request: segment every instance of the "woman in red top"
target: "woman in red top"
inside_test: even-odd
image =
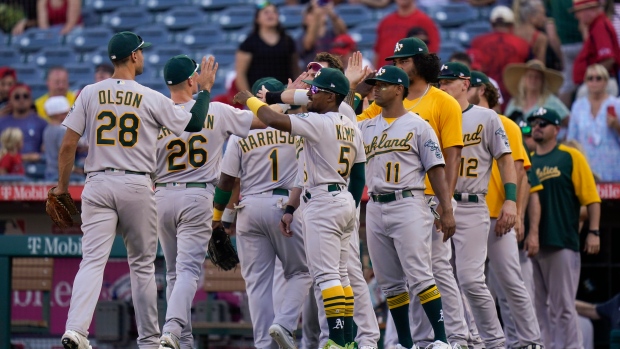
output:
[[[81,0],[37,0],[37,13],[38,27],[45,30],[51,26],[60,25],[64,25],[60,33],[62,36],[67,34],[78,25],[81,25]]]
[[[23,134],[19,128],[7,128],[0,136],[0,175],[9,174],[25,174],[20,152],[23,144]]]

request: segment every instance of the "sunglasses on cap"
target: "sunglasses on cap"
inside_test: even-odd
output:
[[[320,63],[316,62],[309,62],[307,66],[307,71],[314,71],[314,72],[318,71],[323,68],[324,68]]]
[[[601,81],[605,79],[601,76],[587,76],[586,79],[588,81],[598,81],[596,82]]]
[[[14,95],[13,93],[13,98],[16,100],[20,100],[22,99],[26,100],[30,98],[30,94],[26,93],[20,94],[15,93]]]
[[[272,3],[268,1],[259,1],[261,2],[257,2],[256,7],[259,10],[261,10],[271,5],[272,5]]]
[[[551,123],[545,120],[537,119],[530,122],[531,129],[532,128],[539,126],[540,128],[544,128],[547,126],[551,124]]]
[[[336,93],[325,89],[323,89],[319,88],[315,86],[311,86],[310,89],[311,93],[314,95],[320,92],[331,93]]]

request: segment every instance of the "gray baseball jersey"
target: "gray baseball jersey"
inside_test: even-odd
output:
[[[499,117],[496,112],[490,109],[470,105],[468,109],[463,112],[463,122],[462,126],[464,146],[461,153],[461,161],[459,171],[459,175],[455,191],[460,193],[483,194],[487,193],[492,166],[493,159],[497,159],[507,153],[511,153],[510,145],[503,126]]]
[[[215,184],[219,178],[222,149],[225,141],[231,134],[243,137],[247,136],[253,119],[253,113],[248,110],[240,110],[219,102],[212,102],[209,106],[209,111],[202,131],[194,133],[184,132],[177,138],[168,128],[164,127],[160,130],[157,145],[157,159],[156,182],[160,183],[177,182],[185,183],[192,182],[210,183]],[[189,111],[196,102],[192,100],[178,106]]]
[[[84,167],[85,173],[99,171],[111,168],[151,173],[155,173],[156,157],[155,148],[159,127],[166,126],[173,134],[180,135],[188,123],[191,116],[188,110],[176,105],[167,97],[132,80],[107,79],[98,83],[86,86],[81,92],[63,123],[67,127],[81,135],[86,133],[90,148],[98,151],[89,151]]]
[[[356,163],[362,163],[366,161],[363,149],[363,142],[359,130],[350,119],[338,113],[331,112],[326,114],[308,113],[294,114],[289,116],[291,121],[291,134],[304,137],[304,149],[302,153],[302,158],[305,164],[305,170],[307,174],[306,187],[314,187],[318,185],[334,183],[346,185],[352,166]],[[327,133],[336,137],[324,137]]]
[[[365,146],[365,151],[368,162],[366,168],[368,191],[372,194],[393,192],[399,190],[415,189],[425,190],[424,182],[426,171],[435,166],[445,164],[436,134],[428,123],[415,114],[409,112],[390,124],[382,116],[363,121],[360,125]]]
[[[278,188],[293,189],[297,173],[297,164],[293,160],[296,156],[296,150],[295,146],[297,138],[284,131],[268,128],[268,129],[251,131],[247,137],[243,138],[235,136],[230,136],[222,167],[222,172],[241,179],[241,196],[261,193]],[[267,167],[271,171],[265,171]]]

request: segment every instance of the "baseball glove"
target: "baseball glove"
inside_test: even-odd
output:
[[[75,204],[70,195],[71,194],[66,193],[58,195],[53,194],[54,187],[49,190],[46,202],[46,212],[57,226],[63,228],[69,227],[73,225],[73,220],[72,215],[77,215],[79,212]]]
[[[216,266],[226,271],[230,270],[236,267],[239,262],[239,259],[236,251],[228,235],[225,231],[223,227],[219,227],[214,229],[208,244],[208,255],[212,263]]]

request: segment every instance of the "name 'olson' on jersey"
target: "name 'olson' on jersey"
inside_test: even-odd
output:
[[[259,147],[274,145],[279,144],[296,144],[296,137],[295,137],[286,132],[278,130],[265,130],[265,131],[250,135],[244,139],[240,139],[238,142],[240,148],[243,153],[250,151]]]
[[[205,120],[203,127],[205,129],[213,130],[214,124],[214,115],[210,114],[208,114]],[[173,134],[170,130],[165,127],[161,127],[160,132],[156,140],[160,140],[172,134]]]
[[[100,105],[111,104],[131,106],[135,108],[139,108],[144,95],[130,91],[117,90],[114,96],[110,89],[98,91],[98,100]]]

